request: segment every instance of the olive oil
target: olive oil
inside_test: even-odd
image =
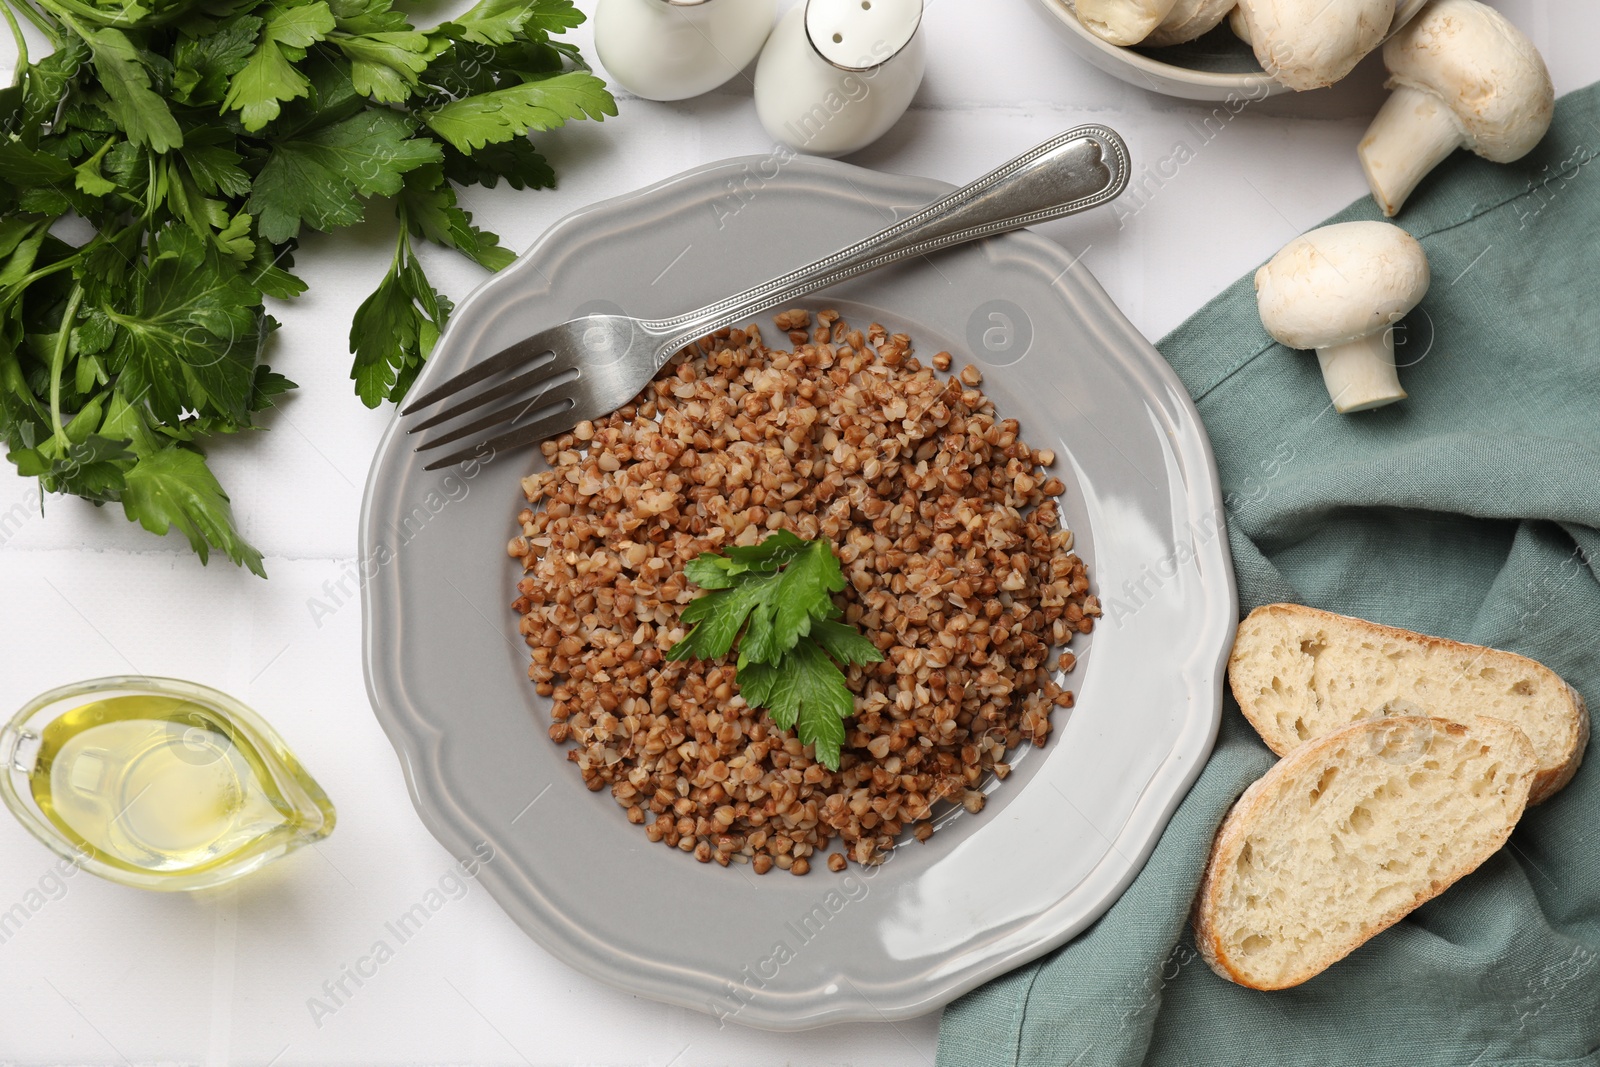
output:
[[[195,888],[232,878],[332,831],[335,815],[324,793],[264,723],[238,707],[233,713],[175,692],[124,692],[78,704],[38,728],[26,774],[31,797],[44,821],[90,870],[152,888]]]

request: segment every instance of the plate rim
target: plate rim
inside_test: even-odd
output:
[[[1198,453],[1190,457],[1173,452],[1182,469],[1191,521],[1213,516],[1219,536],[1213,539],[1222,582],[1206,584],[1205,632],[1198,634],[1180,670],[1194,699],[1209,695],[1208,714],[1191,715],[1152,774],[1105,855],[1079,884],[1115,856],[1126,862],[1112,889],[1094,907],[1005,955],[990,957],[951,980],[898,990],[890,1001],[835,996],[824,1002],[788,1003],[781,997],[751,999],[731,1018],[744,1025],[772,1031],[797,1031],[835,1023],[903,1020],[927,1014],[977,987],[1066,943],[1103,915],[1142,871],[1171,817],[1206,764],[1220,727],[1225,664],[1238,618],[1236,579],[1228,550],[1221,484],[1211,446],[1196,408],[1175,372],[1114,304],[1091,274],[1059,245],[1029,230],[988,239],[1029,244],[1029,254],[1053,257],[1063,272],[1074,270],[1082,298],[1100,315],[1097,324],[1118,334],[1141,358],[1128,368],[1146,381],[1146,399],[1162,395],[1184,418],[1184,424],[1165,426],[1170,443]],[[475,833],[474,821],[447,786],[438,766],[443,734],[405,694],[405,686],[381,671],[373,615],[374,580],[361,582],[363,675],[370,705],[400,761],[411,801],[426,829],[455,857],[469,856],[489,835]],[[499,905],[536,943],[573,969],[629,993],[703,1013],[714,991],[682,982],[670,966],[654,961],[655,981],[646,981],[647,962],[531,905],[494,864],[484,864],[477,877]],[[770,157],[754,154],[713,161],[578,209],[557,220],[518,257],[528,259],[592,217],[671,193],[675,186],[695,183],[711,172],[762,165]],[[934,179],[877,172],[832,160],[801,156],[807,165],[840,173],[858,197],[866,175],[881,189],[891,183],[908,195],[933,199],[954,187]],[[371,545],[378,482],[400,431],[397,417],[391,419],[376,448],[363,493],[357,551],[365,554]],[[440,346],[469,308],[494,287],[513,281],[509,271],[490,277],[460,302]],[[430,359],[413,388],[425,388],[443,365]],[[1029,917],[1027,925],[1042,923],[1071,895]],[[1133,829],[1141,839],[1131,855],[1119,846]],[[1150,405],[1151,412],[1165,414],[1166,406]],[[1160,792],[1159,804],[1146,800]]]

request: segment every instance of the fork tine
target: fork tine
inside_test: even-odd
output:
[[[415,451],[425,452],[479,433],[483,430],[508,422],[513,422],[541,409],[571,400],[570,394],[546,397],[546,390],[537,395],[517,400],[462,426],[451,430],[416,446]]]
[[[574,422],[572,415],[576,404],[571,397],[563,397],[559,402],[563,405],[560,410],[555,411],[532,423],[512,430],[469,448],[463,449],[426,465],[425,469],[430,471],[449,466],[477,457],[481,459],[481,451],[487,447],[491,452],[491,459],[502,451],[533,443],[570,429]]]
[[[554,386],[567,370],[554,367],[551,360],[542,360],[537,366],[530,370],[486,389],[439,412],[408,428],[408,433],[415,433],[452,420],[457,417],[492,401],[519,394],[540,383],[548,383],[536,391],[541,393]]]
[[[402,410],[401,415],[409,415],[468,387],[551,350],[540,334],[517,342],[503,349],[476,365],[446,380],[422,396],[414,399]]]

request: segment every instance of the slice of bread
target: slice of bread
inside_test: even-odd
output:
[[[1281,989],[1307,981],[1480,865],[1506,841],[1525,808],[1535,768],[1534,748],[1518,727],[1482,716],[1468,726],[1438,718],[1400,716],[1354,724],[1299,747],[1241,795],[1219,829],[1197,897],[1193,921],[1198,949],[1214,971],[1237,984],[1258,989]]]
[[[1589,717],[1583,698],[1552,670],[1524,656],[1424,635],[1293,604],[1271,604],[1256,609],[1240,624],[1229,667],[1231,689],[1246,716],[1272,751],[1283,757],[1304,743],[1355,722],[1391,715],[1427,715],[1469,724],[1478,714],[1501,718],[1521,728],[1535,747],[1539,763],[1530,801],[1536,805],[1567,784],[1581,763],[1589,734]]]

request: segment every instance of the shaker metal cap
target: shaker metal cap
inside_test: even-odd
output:
[[[864,71],[879,66],[899,53],[918,31],[923,12],[923,0],[807,0],[805,16],[806,31],[814,49],[827,62],[843,70]]]

